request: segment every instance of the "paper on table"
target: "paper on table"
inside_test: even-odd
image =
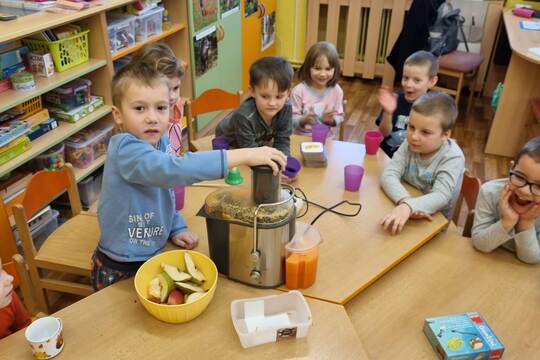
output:
[[[528,51],[533,54],[539,57],[540,57],[540,48],[529,48]]]
[[[540,31],[540,22],[534,21],[520,21],[520,25],[521,29],[528,30],[535,30]]]
[[[261,332],[273,328],[281,328],[290,326],[291,322],[287,313],[281,313],[269,316],[264,316],[264,301],[252,301],[244,303],[244,312],[245,322],[248,333],[257,332]]]

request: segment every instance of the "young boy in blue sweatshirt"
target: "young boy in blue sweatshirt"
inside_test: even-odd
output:
[[[241,165],[270,165],[277,174],[279,164],[283,168],[286,161],[285,155],[277,149],[267,147],[233,150],[190,153],[178,158],[171,148],[166,134],[169,124],[169,91],[166,79],[150,65],[138,62],[126,65],[115,75],[112,85],[114,120],[124,132],[112,137],[108,149],[98,213],[100,229],[100,239],[93,257],[92,286],[97,290],[123,279],[133,276],[144,261],[162,251],[168,238],[177,246],[189,249],[194,248],[198,242],[197,236],[189,231],[182,217],[175,209],[173,186],[180,184],[189,184],[199,181],[225,177],[228,168]]]

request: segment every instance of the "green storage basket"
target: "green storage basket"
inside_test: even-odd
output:
[[[64,71],[89,60],[89,50],[88,37],[89,29],[78,33],[72,36],[56,41],[49,42],[41,40],[29,39],[23,39],[23,44],[27,46],[32,51],[42,51],[51,53],[55,67],[58,72]]]

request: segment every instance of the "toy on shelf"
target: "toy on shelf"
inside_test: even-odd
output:
[[[0,146],[3,146],[23,135],[30,131],[30,127],[26,121],[13,120],[13,121],[0,125]]]
[[[27,135],[29,139],[33,141],[43,135],[53,130],[58,127],[58,123],[56,119],[52,118],[49,118],[38,125],[32,128],[32,131]]]
[[[49,112],[55,117],[60,120],[74,123],[91,113],[104,104],[103,97],[96,96],[92,96],[90,103],[75,108],[68,111],[53,107],[49,107]]]
[[[111,13],[107,14],[107,27],[111,52],[116,52],[122,49],[130,47],[135,44],[135,17],[131,15],[120,14],[116,13]]]
[[[44,94],[43,97],[47,104],[64,111],[68,111],[80,106],[91,103],[91,90],[92,82],[87,79],[80,78],[56,88],[49,92]]]
[[[50,53],[41,51],[36,52],[30,52],[28,55],[29,64],[31,71],[39,76],[45,77],[49,77],[55,74],[54,64]]]
[[[108,141],[112,135],[113,127],[112,123],[103,123],[93,125],[83,130],[71,137],[66,142],[66,160],[78,168],[87,168],[100,156],[104,155],[107,150]]]
[[[2,147],[0,147],[0,165],[5,163],[28,150],[32,147],[32,143],[27,136],[22,136]]]
[[[14,90],[21,91],[30,91],[35,89],[36,87],[33,74],[25,71],[21,71],[14,74],[10,76],[11,82]]]
[[[36,170],[46,169],[49,170],[60,170],[63,166],[65,162],[64,153],[65,148],[63,143],[61,143],[47,151],[36,157],[34,161],[34,166]]]

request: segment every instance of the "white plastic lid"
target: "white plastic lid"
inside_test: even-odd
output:
[[[305,252],[310,250],[319,245],[321,238],[319,230],[316,227],[306,223],[300,222],[296,222],[295,230],[295,234],[290,242],[286,246],[286,250],[290,252]]]
[[[301,145],[301,149],[302,153],[322,153],[324,150],[322,143],[318,142],[302,142]]]

